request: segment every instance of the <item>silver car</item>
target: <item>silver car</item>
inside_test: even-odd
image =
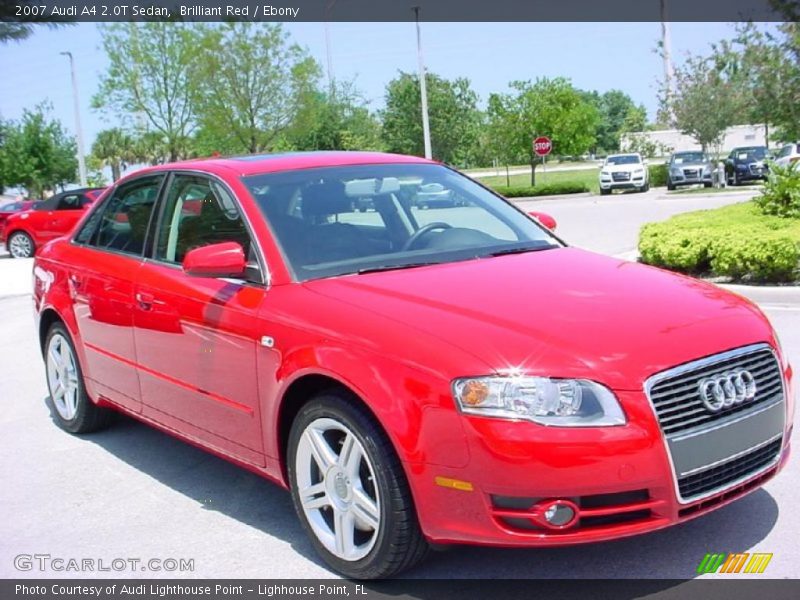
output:
[[[668,164],[667,190],[675,190],[678,186],[687,185],[702,184],[706,187],[712,187],[713,183],[712,174],[715,167],[709,157],[701,151],[687,151],[673,153]]]

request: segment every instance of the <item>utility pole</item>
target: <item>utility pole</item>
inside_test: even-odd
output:
[[[324,28],[326,52],[327,76],[329,87],[329,91],[331,98],[334,94],[334,87],[333,70],[330,35],[330,13],[337,0],[329,0],[325,6],[325,13]]]
[[[674,92],[674,71],[671,59],[671,39],[670,24],[668,20],[667,0],[660,0],[662,37],[662,46],[664,69],[664,74],[667,93],[671,97]]]
[[[422,47],[421,31],[419,17],[420,7],[416,5],[413,9],[415,13],[417,38],[418,60],[418,66],[420,86],[423,127],[425,159],[431,159],[432,156],[427,96],[426,78]]]
[[[80,183],[82,187],[86,187],[88,183],[83,140],[83,136],[80,118],[80,110],[78,88],[77,80],[73,56],[71,52],[67,51],[59,53],[68,57],[70,62],[72,87],[73,91],[74,111],[77,145]]]

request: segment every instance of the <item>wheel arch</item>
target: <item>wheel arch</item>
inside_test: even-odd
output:
[[[331,375],[318,372],[308,372],[299,376],[288,385],[281,396],[278,409],[278,417],[276,423],[276,435],[281,473],[284,482],[288,485],[287,461],[289,436],[292,425],[303,406],[307,404],[313,397],[322,392],[337,390],[345,393],[356,403],[366,410],[372,417],[390,442],[395,453],[400,456],[394,441],[379,417],[370,405],[354,387]]]

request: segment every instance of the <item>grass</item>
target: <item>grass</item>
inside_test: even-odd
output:
[[[568,182],[572,182],[584,184],[591,192],[595,194],[599,192],[599,169],[595,168],[569,171],[543,172],[541,167],[537,167],[536,174],[536,184],[541,185]],[[530,186],[530,173],[510,175],[510,183],[512,187],[516,186],[525,187]],[[479,181],[491,187],[505,187],[507,183],[506,177],[504,176],[481,177]]]

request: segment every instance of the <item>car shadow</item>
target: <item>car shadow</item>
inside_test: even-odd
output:
[[[774,527],[778,516],[778,504],[766,490],[761,489],[732,504],[697,519],[656,532],[613,541],[566,547],[517,549],[464,546],[433,552],[423,564],[399,576],[404,579],[547,579],[556,578],[579,579],[665,579],[653,583],[654,589],[635,588],[638,594],[653,593],[697,576],[696,568],[707,552],[746,552],[766,537]],[[159,482],[195,501],[206,510],[213,510],[289,543],[296,552],[321,567],[329,570],[319,558],[296,517],[289,494],[276,484],[180,440],[121,414],[112,427],[84,438]],[[622,587],[614,597],[626,598],[626,591]],[[52,413],[52,403],[48,397],[46,402]]]

